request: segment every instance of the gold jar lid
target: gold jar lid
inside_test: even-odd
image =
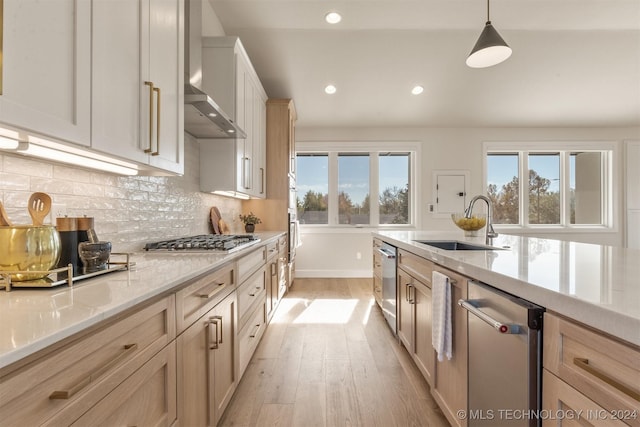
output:
[[[56,220],[56,227],[59,232],[72,231],[77,231],[78,227],[77,218],[71,217],[57,217]]]

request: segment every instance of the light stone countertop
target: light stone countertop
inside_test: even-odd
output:
[[[466,276],[475,279],[544,307],[549,311],[555,312],[636,345],[640,345],[640,251],[625,248],[509,235],[501,235],[492,242],[494,247],[509,247],[504,250],[480,251],[447,251],[415,242],[415,240],[456,240],[484,244],[484,237],[464,238],[461,233],[417,231],[379,231],[372,234],[393,245],[407,250]]]
[[[77,282],[71,287],[64,285],[53,288],[40,289],[14,288],[10,293],[0,288],[0,369],[143,302],[168,291],[241,256],[280,237],[283,232],[257,233],[262,242],[243,250],[229,254],[201,252],[142,252],[133,254],[130,260],[136,263],[130,270],[111,273]]]

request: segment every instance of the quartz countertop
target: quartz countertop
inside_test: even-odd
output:
[[[509,235],[501,235],[493,241],[492,246],[505,249],[486,251],[452,251],[440,249],[420,243],[415,240],[456,240],[484,244],[484,237],[463,238],[461,233],[418,231],[378,231],[372,235],[395,246],[407,250],[466,276],[475,279],[544,307],[549,311],[555,312],[636,345],[640,345],[640,251],[618,247]]]
[[[0,368],[4,367],[149,299],[167,292],[192,279],[212,270],[278,238],[282,233],[272,232],[268,233],[257,233],[261,240],[258,244],[230,254],[206,252],[141,252],[132,254],[131,259],[135,264],[130,270],[114,272],[75,283],[72,287],[65,285],[52,288],[33,289],[25,288],[14,288],[10,293],[0,289]]]

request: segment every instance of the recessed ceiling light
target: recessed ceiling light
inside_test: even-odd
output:
[[[325,90],[325,93],[330,94],[335,94],[337,90],[337,89],[334,85],[330,84],[326,86],[324,90]]]
[[[211,117],[217,117],[217,114],[212,112],[213,113],[208,113],[208,116]]]
[[[422,86],[418,85],[416,85],[416,86],[412,88],[411,93],[414,95],[418,95],[422,93],[423,93],[424,89]]]
[[[340,14],[339,13],[334,11],[335,12],[330,12],[325,15],[325,21],[330,24],[336,24],[340,22],[342,18]]]

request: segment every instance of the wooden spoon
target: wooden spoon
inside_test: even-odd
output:
[[[28,210],[33,222],[33,225],[38,226],[42,226],[45,218],[50,211],[51,207],[51,199],[49,195],[45,193],[40,192],[36,192],[31,195],[28,202]]]
[[[12,226],[12,224],[8,217],[8,216],[1,202],[0,203],[0,226]]]

